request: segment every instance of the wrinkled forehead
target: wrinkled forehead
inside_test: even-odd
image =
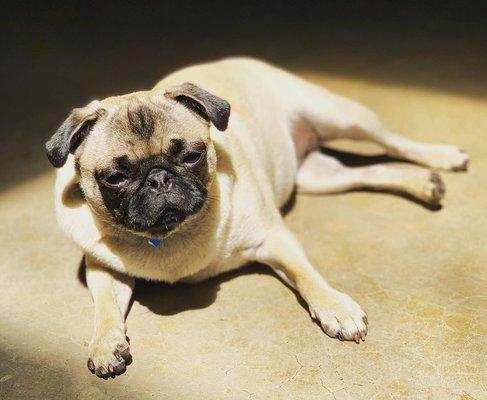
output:
[[[122,157],[134,163],[159,155],[174,155],[186,148],[199,147],[205,147],[209,140],[209,129],[185,108],[168,104],[155,105],[149,102],[127,102],[127,103],[108,106],[106,114],[97,123],[88,139],[82,158],[95,168],[105,167]]]

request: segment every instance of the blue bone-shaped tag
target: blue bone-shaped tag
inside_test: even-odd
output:
[[[148,241],[149,245],[150,245],[155,248],[157,248],[162,242],[162,240],[160,239],[154,238],[150,238],[152,239],[148,239]]]

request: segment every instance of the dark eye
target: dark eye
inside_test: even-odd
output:
[[[183,157],[182,162],[184,164],[190,165],[195,164],[201,159],[203,153],[202,152],[198,152],[194,151],[187,154]]]
[[[115,172],[105,178],[104,179],[104,180],[109,186],[118,187],[124,186],[127,182],[128,183],[129,179],[126,175],[120,172]]]

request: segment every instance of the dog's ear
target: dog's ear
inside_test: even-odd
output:
[[[99,101],[94,101],[84,108],[75,108],[50,139],[45,144],[46,153],[49,160],[54,167],[59,168],[65,164],[69,153],[73,153],[77,149],[84,139],[89,133],[95,123],[104,110],[99,107]]]
[[[168,88],[165,93],[166,96],[173,99],[183,105],[203,118],[207,121],[212,123],[218,130],[223,131],[227,128],[230,115],[230,104],[226,101],[191,83],[184,83],[179,86]]]

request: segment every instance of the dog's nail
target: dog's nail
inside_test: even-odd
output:
[[[95,372],[95,366],[91,358],[89,358],[87,362],[87,366],[89,370],[93,373]]]
[[[119,350],[117,348],[113,353],[116,358],[118,361],[122,361],[123,359],[120,354]]]
[[[124,361],[122,361],[119,363],[114,365],[114,373],[118,375],[122,373],[126,370],[126,365]]]

